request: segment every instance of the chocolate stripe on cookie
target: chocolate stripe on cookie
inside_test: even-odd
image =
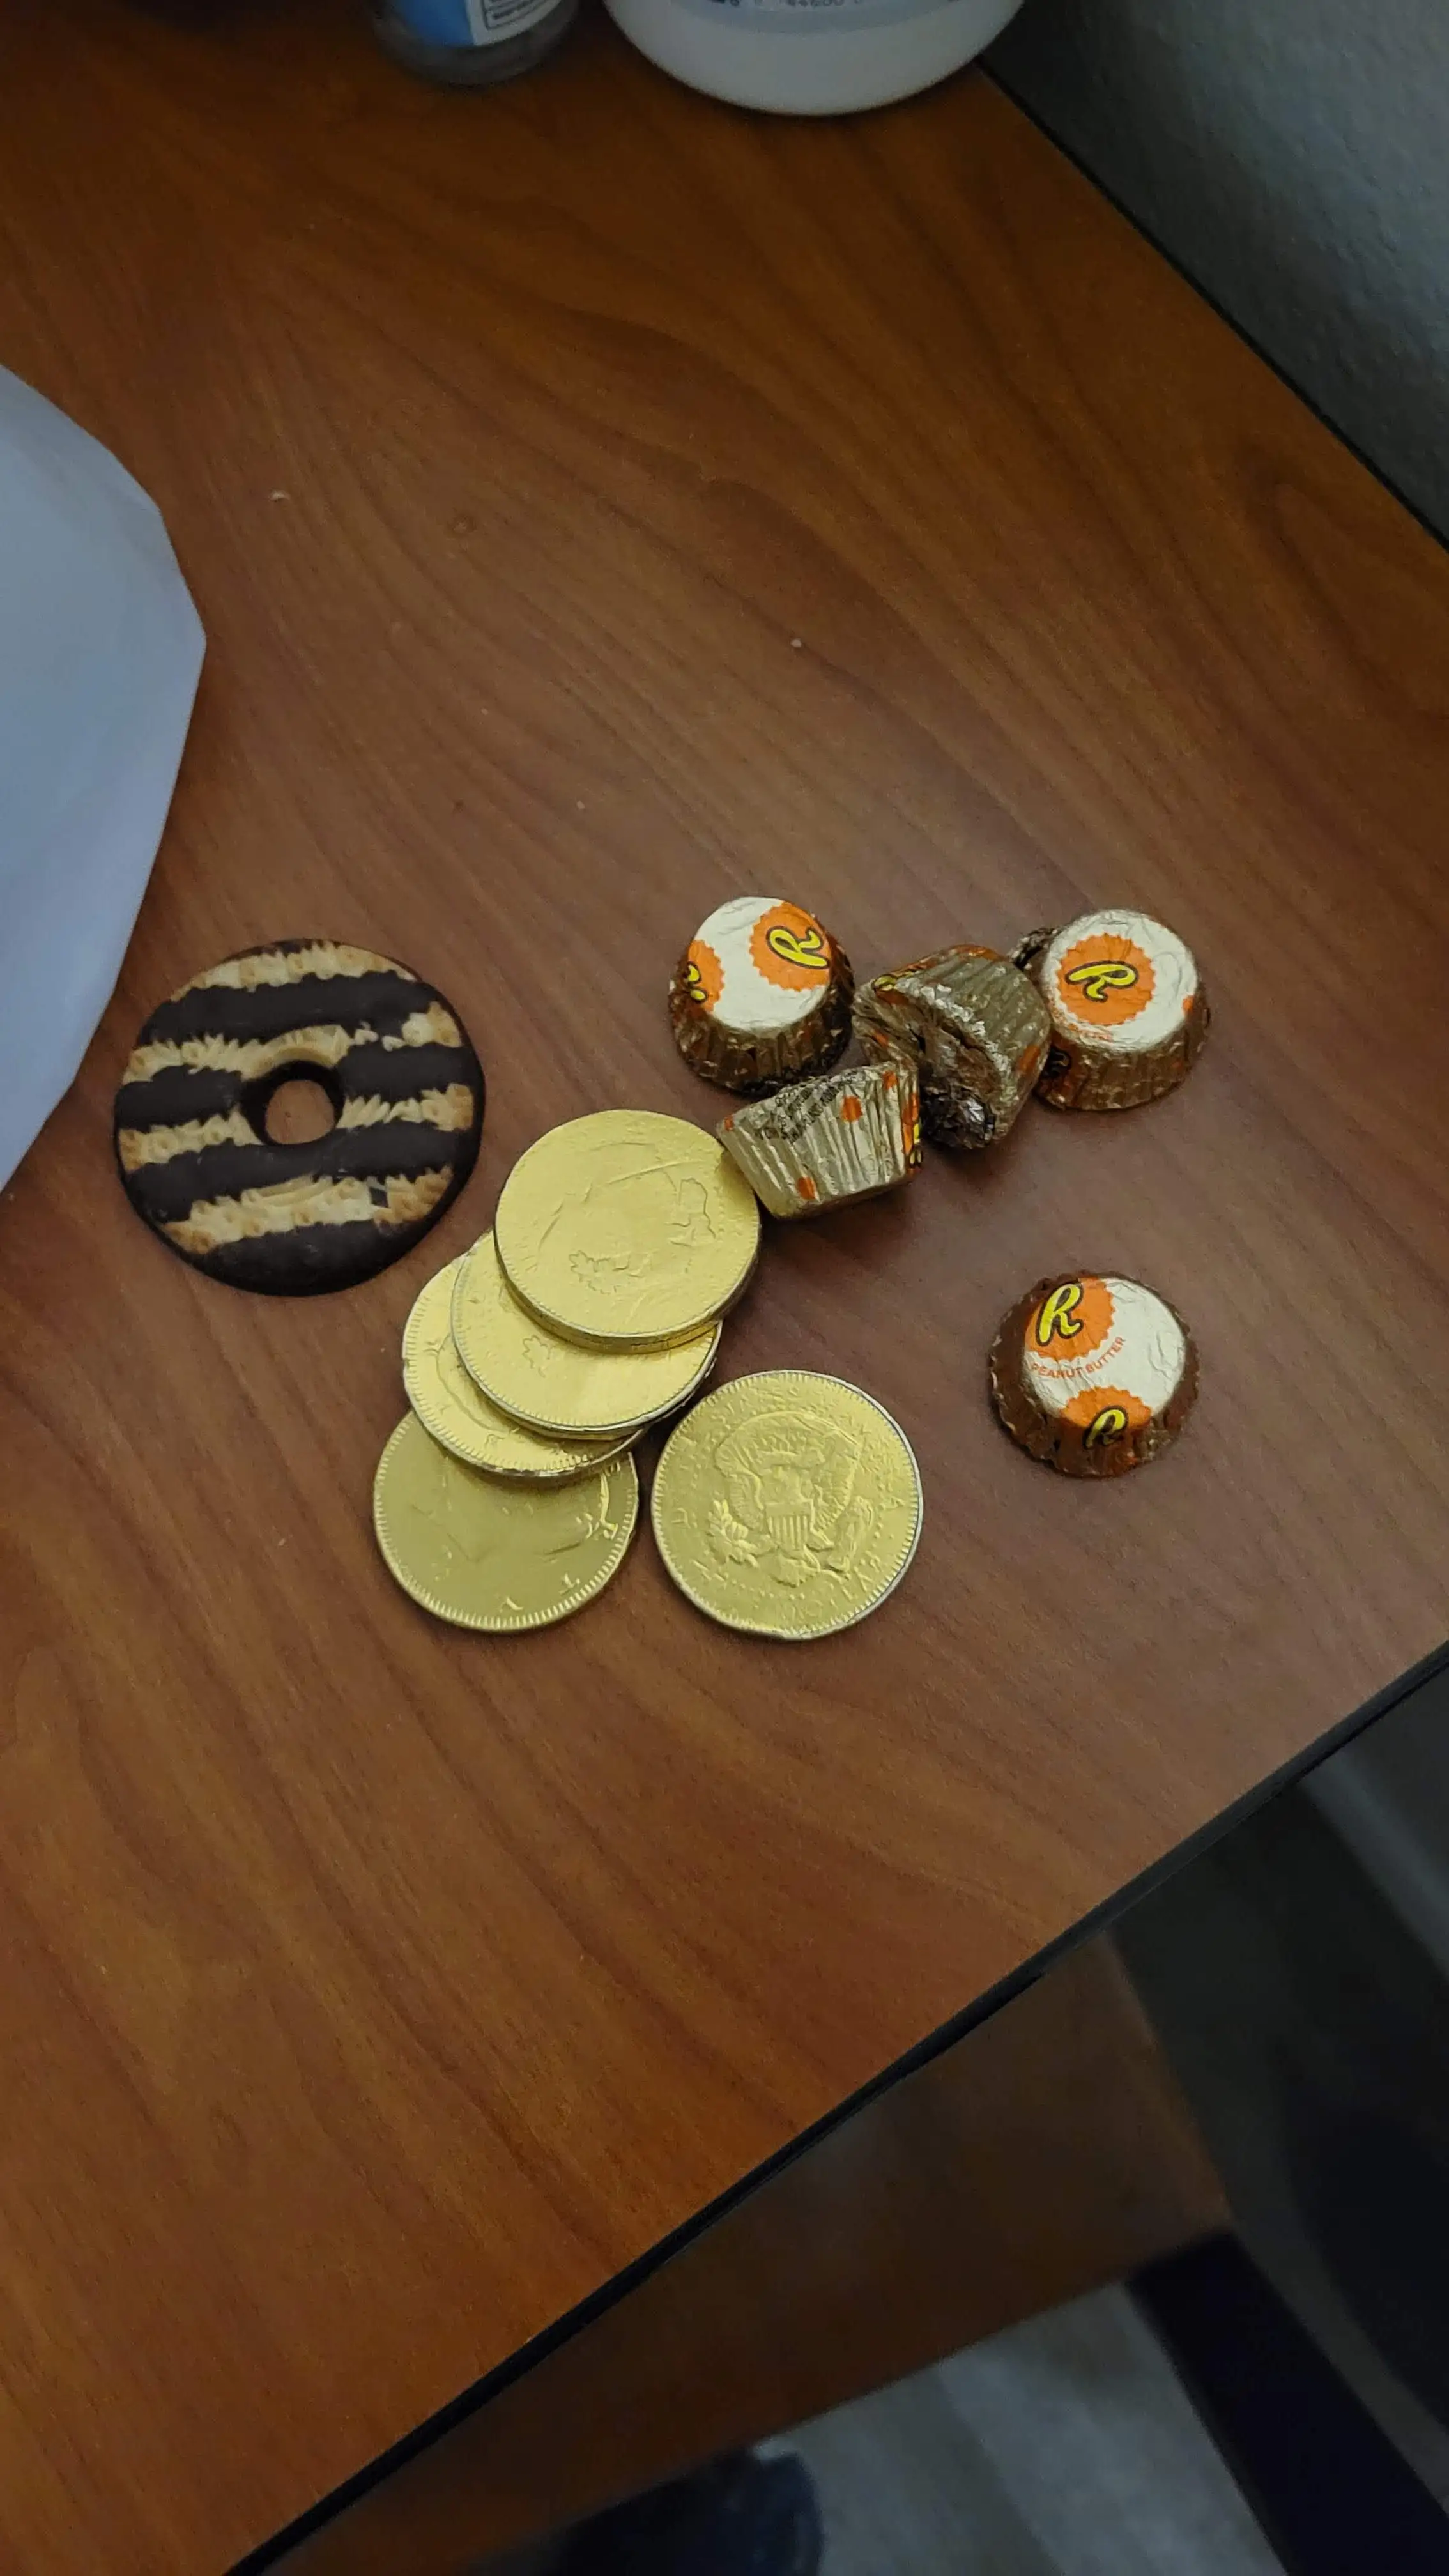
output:
[[[167,1125],[118,1129],[116,1146],[124,1171],[134,1171],[148,1165],[171,1162],[182,1156],[199,1156],[228,1143],[247,1147],[263,1141],[241,1111]],[[472,1125],[477,1112],[473,1094],[464,1084],[452,1084],[445,1090],[431,1090],[392,1101],[376,1096],[346,1099],[336,1126],[347,1131],[365,1127],[409,1125],[445,1132],[462,1132]]]
[[[197,987],[162,1004],[147,1025],[146,1042],[168,1041],[177,1044],[213,1037],[264,1041],[297,1029],[300,1022],[339,1026],[359,1033],[368,1029],[380,1039],[408,1043],[402,1033],[409,1024],[425,1018],[434,1023],[424,1035],[451,1045],[459,1043],[461,1032],[441,1001],[423,1002],[417,982],[399,975],[371,974],[343,982],[333,979],[304,980],[250,991]]]
[[[223,1070],[191,1072],[172,1070],[155,1074],[144,1082],[126,1082],[118,1092],[115,1110],[118,1143],[122,1131],[145,1131],[154,1127],[170,1127],[226,1115],[238,1105],[239,1077]],[[306,1065],[299,1065],[299,1073],[305,1073]]]
[[[185,1219],[167,1223],[164,1230],[177,1247],[194,1258],[205,1258],[224,1247],[267,1235],[295,1236],[300,1230],[365,1222],[370,1228],[422,1225],[454,1179],[451,1171],[434,1167],[410,1177],[391,1180],[379,1195],[355,1178],[332,1180],[302,1179],[263,1186],[240,1194],[197,1203]]]
[[[116,1098],[117,1142],[122,1132],[181,1126],[226,1115],[238,1105],[239,1081],[235,1072],[170,1068],[156,1072],[144,1081],[124,1083]],[[453,1090],[470,1069],[470,1061],[453,1049],[433,1046],[389,1050],[369,1044],[345,1056],[339,1068],[350,1097],[375,1097],[389,1103]],[[293,1064],[292,1053],[284,1047],[269,1069],[275,1073]],[[305,1076],[309,1058],[297,1060],[297,1070]]]
[[[365,1185],[412,1177],[439,1161],[442,1144],[441,1131],[427,1124],[391,1123],[332,1130],[329,1135],[308,1144],[282,1148],[263,1138],[247,1144],[227,1143],[145,1164],[145,1182],[148,1210],[159,1223],[183,1220],[197,1202],[231,1197],[271,1185],[279,1189],[333,1181],[351,1174]]]
[[[196,1263],[201,1272],[237,1288],[272,1295],[305,1296],[329,1292],[351,1280],[368,1277],[389,1261],[406,1254],[425,1233],[447,1203],[447,1192],[423,1221],[402,1226],[376,1223],[371,1215],[362,1221],[303,1226],[229,1242]],[[161,1239],[173,1250],[179,1250],[163,1232]]]

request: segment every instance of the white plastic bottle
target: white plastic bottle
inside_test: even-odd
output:
[[[931,85],[970,61],[1013,17],[1022,0],[605,0],[612,17],[643,53],[679,80],[739,105],[783,113],[823,115],[881,106]]]

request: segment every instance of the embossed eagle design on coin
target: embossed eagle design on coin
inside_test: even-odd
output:
[[[805,1409],[768,1413],[735,1429],[717,1444],[713,1459],[724,1487],[711,1504],[709,1528],[716,1553],[733,1561],[766,1566],[776,1582],[795,1587],[824,1566],[843,1574],[853,1562],[874,1518],[873,1506],[854,1492],[861,1456],[860,1443],[833,1426],[823,1414]]]
[[[907,1570],[919,1539],[922,1514],[920,1478],[908,1440],[887,1412],[862,1390],[823,1374],[788,1369],[738,1378],[705,1397],[670,1435],[656,1473],[651,1509],[656,1540],[668,1571],[693,1604],[725,1625],[762,1636],[795,1640],[827,1637],[867,1616],[885,1600]]]

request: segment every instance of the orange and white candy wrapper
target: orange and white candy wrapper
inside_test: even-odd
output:
[[[905,1181],[919,1167],[922,1156],[918,1085],[911,1065],[894,1061],[814,1077],[732,1113],[716,1128],[719,1139],[770,1214],[785,1219],[816,1214],[883,1193]]]
[[[854,978],[846,953],[812,913],[777,896],[740,896],[720,906],[701,924],[670,980],[669,1008],[676,1041],[694,1071],[731,1091],[762,1093],[834,1065],[848,1043]]]
[[[1052,1022],[1051,1046],[1037,1086],[1039,1096],[1054,1106],[1101,1110],[1138,1106],[1163,1095],[1185,1079],[1210,1027],[1207,997],[1193,954],[1173,930],[1135,910],[1104,910],[1078,917],[1062,929],[1032,933],[1016,950],[1016,961],[1037,981]]]
[[[1197,1354],[1187,1326],[1168,1302],[1139,1282],[1118,1276],[1077,1273],[1042,1281],[1008,1311],[990,1356],[990,1383],[995,1406],[1008,1432],[1034,1457],[1069,1475],[1098,1478],[1118,1475],[1148,1462],[1175,1439],[1197,1395]]]

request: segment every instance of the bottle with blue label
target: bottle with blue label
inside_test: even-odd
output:
[[[380,40],[405,66],[421,76],[457,85],[482,86],[509,80],[534,68],[559,44],[576,15],[577,0],[372,0],[373,25]]]

